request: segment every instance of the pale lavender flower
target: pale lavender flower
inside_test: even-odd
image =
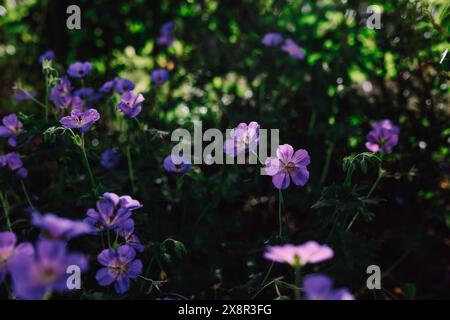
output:
[[[248,125],[245,123],[241,123],[235,128],[230,131],[230,139],[226,140],[224,144],[224,152],[228,155],[235,157],[243,152],[250,152],[255,151],[259,142],[259,132],[260,126],[257,122],[252,121]]]
[[[335,255],[332,249],[326,245],[321,245],[314,241],[309,241],[301,245],[294,245],[290,244],[273,246],[269,247],[268,248],[264,255],[265,258],[272,261],[280,263],[286,263],[292,266],[300,265],[302,266],[308,264],[314,264],[330,259]]]
[[[268,32],[270,33],[266,33],[261,41],[263,45],[264,45],[268,47],[276,47],[280,45],[283,41],[283,38],[281,34],[273,32]]]
[[[290,56],[296,59],[302,60],[305,56],[304,50],[294,41],[293,40],[288,38],[287,40],[286,38],[284,45],[282,46],[282,50],[288,54]]]
[[[77,237],[81,235],[92,233],[93,229],[91,225],[85,222],[79,221],[75,221],[68,219],[59,217],[53,214],[49,213],[44,215],[34,212],[32,215],[32,224],[38,228],[42,231],[41,235],[46,238],[51,239],[56,239],[63,240],[67,241],[73,238]]]
[[[82,133],[87,131],[91,128],[94,123],[100,119],[100,115],[96,109],[89,109],[83,112],[78,110],[72,110],[71,115],[61,118],[60,122],[65,128],[76,129],[80,129]]]
[[[121,96],[121,101],[118,107],[123,113],[129,117],[133,118],[137,116],[142,110],[141,104],[145,99],[142,94],[138,94],[136,97],[132,92],[129,91],[124,93]]]

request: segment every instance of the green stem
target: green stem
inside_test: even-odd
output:
[[[297,263],[295,267],[295,285],[294,292],[295,300],[300,300],[301,297],[300,292],[301,271],[301,268],[300,263]]]
[[[21,186],[23,191],[28,204],[33,210],[34,208],[34,207],[31,201],[28,193],[24,182],[23,181],[22,179],[21,181]]]
[[[92,191],[96,199],[98,197],[96,184],[88,159],[86,151],[85,144],[84,133],[82,133],[81,136],[81,146],[80,146],[82,153],[83,157],[83,161],[88,172],[88,173],[92,188]]]
[[[130,147],[129,145],[126,149],[127,160],[128,164],[128,169],[129,177],[131,184],[133,193],[136,193],[137,191],[137,187],[136,189],[135,182],[134,173],[132,161],[130,149]]]
[[[263,280],[261,284],[261,286],[264,286],[265,283],[269,277],[272,270],[274,266],[274,262],[272,262]]]
[[[107,238],[108,246],[109,248],[113,247],[111,245],[111,240],[110,231],[108,228],[107,233]]]
[[[9,205],[7,200],[6,193],[4,195],[1,191],[0,193],[0,199],[4,213],[8,229],[12,232],[12,226],[9,215]]]

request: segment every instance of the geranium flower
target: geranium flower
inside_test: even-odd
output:
[[[64,117],[60,119],[60,123],[66,128],[75,129],[80,129],[82,133],[87,131],[91,128],[94,123],[100,119],[100,115],[96,109],[89,109],[83,112],[77,109],[71,111],[71,115]]]
[[[108,149],[102,153],[101,160],[101,165],[106,168],[108,169],[112,169],[113,168],[119,163],[121,158],[121,154],[118,152],[112,149]]]
[[[8,265],[10,260],[16,251],[18,252],[26,247],[27,245],[21,244],[16,247],[17,240],[16,235],[12,232],[6,231],[8,232],[0,232],[0,285],[4,280],[8,271]]]
[[[52,89],[50,94],[50,98],[54,105],[58,108],[65,108],[69,106],[72,102],[72,98],[71,93],[72,87],[70,82],[68,78],[66,77],[62,77],[61,82],[56,84]]]
[[[92,68],[92,64],[89,62],[75,62],[68,67],[67,73],[70,77],[77,78],[83,78],[90,72]]]
[[[27,169],[24,168],[22,158],[18,153],[14,152],[13,152],[8,153],[8,154],[0,156],[0,168],[5,166],[7,165],[13,172],[14,170],[16,174],[19,179],[24,179],[27,177],[28,173]]]
[[[136,117],[142,110],[141,104],[145,99],[142,94],[138,94],[136,97],[132,92],[128,91],[130,92],[126,92],[121,95],[121,101],[118,107],[124,114],[132,118]]]
[[[326,245],[321,245],[314,241],[309,241],[301,245],[294,245],[290,244],[274,246],[268,247],[267,251],[265,252],[264,257],[269,260],[280,263],[287,263],[293,266],[298,264],[302,266],[308,264],[314,264],[330,259],[335,255],[332,249]]]
[[[368,134],[366,138],[367,140],[366,145],[365,143],[367,149],[373,152],[387,152],[391,150],[391,149],[398,144],[399,134],[400,130],[399,127],[394,125],[390,120],[385,119],[372,124],[372,130]]]
[[[36,252],[31,244],[25,244],[24,249],[18,250],[17,249],[9,264],[9,270],[12,276],[14,293],[18,298],[35,300],[44,298],[44,296],[49,294],[53,291],[63,292],[68,290],[67,285],[68,274],[66,272],[68,266],[72,265],[76,265],[83,271],[87,271],[88,262],[87,258],[82,254],[78,253],[67,253],[67,244],[63,241],[42,239],[36,244]]]
[[[104,193],[101,199],[96,203],[96,209],[91,208],[87,212],[87,217],[84,221],[94,227],[95,230],[100,231],[107,229],[117,229],[131,217],[131,212],[142,207],[142,204],[138,201],[133,199],[129,196],[123,196],[119,197],[117,194],[111,193]]]
[[[163,162],[163,166],[166,171],[170,173],[183,173],[189,170],[192,166],[191,162],[188,160],[176,155],[170,155],[166,156]]]
[[[288,54],[290,56],[296,59],[302,60],[305,56],[305,54],[303,50],[296,42],[291,39],[287,38],[289,39],[286,39],[284,45],[282,46],[282,50]]]
[[[4,117],[3,116],[2,123],[4,125],[0,125],[0,137],[4,138],[8,138],[8,144],[13,147],[16,147],[17,143],[17,137],[23,132],[24,132],[22,123],[18,118],[16,114],[11,114]]]
[[[68,219],[59,217],[53,214],[49,213],[44,215],[34,212],[32,215],[32,224],[38,228],[41,229],[42,233],[41,235],[46,238],[63,240],[67,241],[73,238],[77,237],[81,235],[90,233],[93,231],[91,225],[85,222],[79,221],[75,221]]]
[[[48,50],[44,52],[39,58],[39,63],[41,63],[41,64],[46,60],[53,60],[55,57],[55,55],[53,51],[52,50]]]
[[[229,155],[235,157],[243,152],[250,152],[255,151],[259,142],[259,132],[260,126],[257,122],[251,121],[248,125],[245,123],[241,123],[235,128],[230,131],[230,135],[231,139],[226,140],[224,144],[224,152]]]
[[[143,266],[141,260],[135,259],[136,253],[134,249],[127,245],[123,245],[116,249],[118,250],[110,249],[105,249],[97,257],[98,262],[104,267],[97,271],[96,276],[97,283],[102,286],[107,286],[114,283],[114,287],[117,293],[122,294],[129,290],[130,280],[136,278],[142,273]]]
[[[330,278],[324,275],[320,274],[311,274],[306,276],[303,281],[303,287],[305,294],[305,299],[308,300],[354,300],[354,296],[350,293],[348,289],[344,288],[333,290],[332,286],[333,282]]]
[[[125,240],[125,243],[139,252],[143,252],[144,251],[144,247],[141,243],[139,239],[134,233],[134,227],[135,225],[133,219],[129,219],[123,223],[118,229],[117,231],[120,236]]]
[[[292,146],[288,144],[284,144],[277,147],[276,157],[270,157],[266,159],[265,166],[265,170],[268,175],[272,176],[272,181],[275,187],[279,189],[285,189],[289,187],[291,181],[298,186],[304,186],[309,178],[309,172],[306,167],[310,164],[310,158],[307,151],[303,149],[300,149],[295,152]]]
[[[156,41],[158,45],[163,45],[169,48],[172,44],[174,39],[173,38],[172,34],[174,27],[174,23],[172,22],[167,22],[161,26],[160,31],[161,32],[160,36],[158,36]]]
[[[268,32],[270,33],[266,33],[261,41],[262,44],[268,47],[274,47],[278,46],[283,42],[283,38],[281,34],[273,32]]]
[[[115,79],[105,82],[99,90],[99,92],[104,93],[108,93],[112,90],[114,89],[117,93],[121,94],[125,92],[134,90],[135,86],[135,84],[131,81],[127,79],[124,79],[117,77]]]
[[[153,70],[151,74],[151,81],[157,85],[163,84],[164,82],[168,81],[169,77],[169,72],[165,69],[155,69],[157,70]]]

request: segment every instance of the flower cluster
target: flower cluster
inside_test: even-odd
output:
[[[281,50],[287,53],[291,57],[298,60],[303,60],[305,57],[305,53],[303,49],[292,39],[288,38],[284,40],[282,35],[278,33],[273,32],[269,32],[263,36],[261,42],[264,46],[269,47],[278,47],[283,43]]]

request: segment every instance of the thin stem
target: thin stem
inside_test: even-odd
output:
[[[263,280],[261,284],[261,286],[264,286],[265,283],[269,277],[272,270],[274,266],[274,262],[272,262]]]
[[[33,210],[34,208],[34,207],[31,201],[24,182],[25,181],[21,180],[21,186],[23,191],[28,204]]]
[[[9,206],[7,198],[6,193],[4,195],[1,191],[0,193],[0,198],[6,221],[8,229],[12,232],[12,226],[9,215]]]
[[[301,296],[300,295],[300,289],[301,273],[301,267],[299,262],[295,267],[295,285],[294,292],[295,300],[300,300]]]
[[[136,189],[135,182],[134,173],[132,161],[130,149],[130,147],[129,145],[126,149],[127,160],[128,164],[128,169],[129,177],[131,184],[133,193],[136,193],[137,191],[137,187]]]
[[[108,228],[107,233],[107,238],[108,246],[109,248],[113,247],[111,245],[111,240],[110,231]]]
[[[331,158],[332,153],[334,148],[334,141],[332,142],[330,142],[327,150],[326,159],[324,167],[322,173],[320,181],[320,185],[323,185],[325,181],[328,174]]]
[[[83,157],[83,161],[88,172],[88,173],[92,188],[92,191],[95,197],[99,196],[98,195],[97,193],[97,189],[94,177],[90,166],[86,152],[85,144],[84,133],[82,133],[81,136],[81,146],[80,146],[82,153]]]

